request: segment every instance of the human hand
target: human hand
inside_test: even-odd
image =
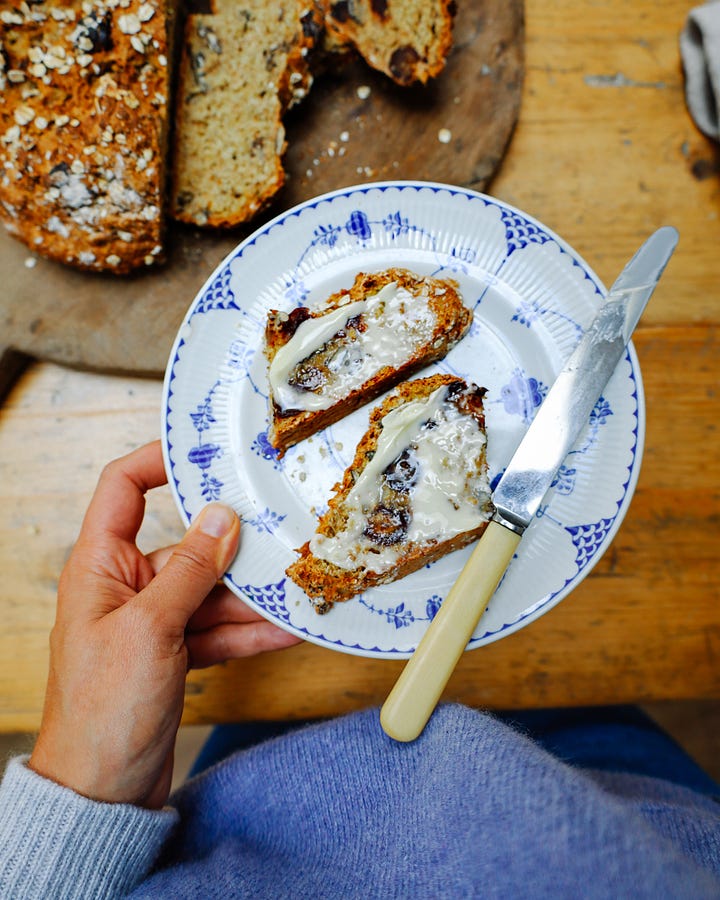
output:
[[[167,801],[172,777],[174,743],[182,712],[186,670],[292,645],[300,640],[260,617],[218,582],[236,553],[241,523],[230,508],[212,503],[198,516],[177,546],[145,556],[135,543],[144,516],[146,491],[167,482],[158,441],[109,464],[102,474],[84,520],[79,537],[59,581],[56,619],[50,640],[50,669],[41,729],[28,765],[36,772],[93,799],[159,808]]]

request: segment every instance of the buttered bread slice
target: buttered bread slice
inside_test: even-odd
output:
[[[285,573],[303,589],[318,613],[326,613],[335,602],[346,600],[372,587],[394,581],[479,538],[493,513],[487,472],[485,422],[483,404],[485,390],[451,375],[436,375],[403,383],[371,413],[369,428],[357,447],[355,457],[335,491],[312,539],[299,550],[300,557]]]
[[[282,454],[289,447],[333,423],[432,362],[444,357],[469,329],[473,313],[464,306],[456,281],[419,276],[405,269],[392,268],[379,273],[357,275],[352,287],[331,296],[322,310],[314,312],[301,306],[288,314],[270,310],[266,330],[266,353],[269,362],[270,416],[269,442]]]

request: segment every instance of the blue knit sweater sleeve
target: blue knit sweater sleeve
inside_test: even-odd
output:
[[[179,818],[175,810],[150,811],[123,804],[110,804],[93,801],[42,777],[26,766],[27,757],[17,757],[9,762],[0,790],[0,897],[15,900],[55,900],[82,900],[125,896],[147,876]]]

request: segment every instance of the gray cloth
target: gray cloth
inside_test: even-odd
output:
[[[685,92],[687,106],[698,128],[707,136],[720,141],[720,0],[713,0],[691,10],[680,36],[680,48],[685,74]]]
[[[62,900],[124,897],[145,878],[178,823],[180,815],[171,808],[153,812],[130,805],[95,802],[40,776],[26,766],[27,755],[10,761],[0,787],[0,899],[5,900]]]

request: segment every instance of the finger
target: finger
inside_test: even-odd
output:
[[[254,621],[263,621],[262,616],[227,588],[222,585],[217,585],[190,619],[188,623],[188,629],[192,631],[202,631],[220,624],[231,623],[242,623]]]
[[[249,657],[268,651],[284,649],[301,642],[301,638],[283,630],[266,620],[242,624],[228,624],[220,625],[207,631],[186,636],[186,645],[188,650],[189,668],[203,668],[234,659]]]
[[[213,503],[203,509],[178,545],[173,550],[167,562],[144,591],[140,592],[133,602],[135,606],[145,608],[151,615],[152,621],[160,626],[166,637],[174,641],[183,634],[190,618],[206,598],[237,552],[240,528],[239,519],[231,508],[223,504]]]
[[[202,631],[220,624],[234,622],[239,623],[262,620],[262,616],[229,589],[221,584],[217,584],[190,618],[187,628],[193,631]],[[147,555],[146,559],[155,575],[165,566],[172,555],[175,547],[167,547],[154,551]]]
[[[243,600],[222,584],[217,584],[190,618],[187,627],[192,631],[202,631],[219,624],[234,622],[239,623],[262,620],[262,616],[252,608]],[[155,575],[164,567],[174,551],[175,547],[168,547],[154,551],[146,557],[148,563]]]
[[[145,507],[144,495],[151,489],[167,483],[160,442],[156,441],[139,448],[131,453],[108,464],[101,475],[85,516],[80,537],[94,543],[104,535],[110,534],[122,540],[134,542],[143,519]]]
[[[174,551],[176,545],[172,545],[164,548],[160,548],[147,554],[146,558],[150,565],[154,574],[157,575],[160,570],[164,567]]]

